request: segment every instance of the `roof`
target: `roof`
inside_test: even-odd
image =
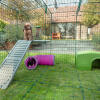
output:
[[[54,8],[50,8],[50,10],[52,13],[52,22],[56,23],[63,22],[76,22],[76,16],[77,6],[68,6],[64,7],[58,7],[60,8],[56,9],[56,12]],[[78,22],[82,21],[82,12],[79,12],[77,19]],[[81,8],[82,10],[82,7]]]

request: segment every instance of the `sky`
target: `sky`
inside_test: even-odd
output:
[[[57,1],[57,5],[60,6],[71,6],[78,5],[78,4],[80,0],[56,0]],[[44,0],[45,3],[46,1],[46,4],[50,7],[54,6],[55,2],[55,0]],[[83,3],[87,1],[88,0],[82,0],[83,2]]]

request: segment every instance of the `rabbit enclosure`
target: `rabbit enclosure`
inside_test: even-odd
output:
[[[0,0],[0,65],[0,100],[100,100],[100,59],[99,55],[100,49],[100,0]],[[12,75],[12,82],[10,82],[8,87],[4,91],[1,84],[5,85],[7,83],[2,83],[2,79],[5,80],[9,75],[9,69],[2,73],[2,69],[4,64],[6,63],[7,69],[11,64],[14,59],[8,59],[9,55],[16,51],[16,44],[21,48],[22,46],[24,54],[23,55],[17,54],[16,57],[22,56],[23,60],[21,58],[18,68],[13,72],[17,72]],[[32,56],[37,55],[55,55],[55,66],[47,66],[39,65],[33,70],[28,70],[25,66],[24,61],[27,57]],[[31,23],[33,39],[30,44],[31,41],[24,41],[24,33],[23,31],[25,23]],[[91,69],[83,71],[84,70],[78,70],[79,63],[86,64],[85,60],[90,58],[89,56],[93,57],[91,64]],[[77,56],[82,54],[83,59],[80,59],[77,63]],[[28,42],[29,43],[26,49],[24,48]],[[87,58],[84,57],[87,52]],[[94,59],[94,52],[96,53]]]

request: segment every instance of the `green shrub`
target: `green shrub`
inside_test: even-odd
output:
[[[5,37],[6,41],[15,42],[18,40],[22,40],[24,36],[23,29],[23,25],[19,25],[11,24],[12,25],[8,25],[6,26],[4,32],[5,30],[5,35],[6,39]]]
[[[0,47],[3,47],[5,42],[5,35],[4,28],[6,27],[7,23],[1,20],[0,21]]]
[[[4,30],[5,34],[5,38],[6,36],[5,41],[15,42],[19,40],[23,40],[24,38],[24,31],[23,33],[24,24],[18,24],[20,25],[14,24],[10,24],[6,26]],[[35,39],[36,31],[35,27],[32,27],[33,39]]]
[[[3,32],[6,25],[7,25],[4,21],[0,20],[0,32]]]

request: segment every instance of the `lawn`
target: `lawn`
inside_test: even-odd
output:
[[[78,71],[75,67],[74,55],[55,55],[55,65],[53,66],[39,66],[34,70],[27,70],[24,64],[24,59],[22,62],[18,70],[15,75],[14,79],[6,90],[0,90],[0,100],[100,100],[100,69],[95,69],[91,71]],[[27,58],[28,54],[27,54],[25,58],[23,59]],[[32,53],[29,55],[33,55]]]

